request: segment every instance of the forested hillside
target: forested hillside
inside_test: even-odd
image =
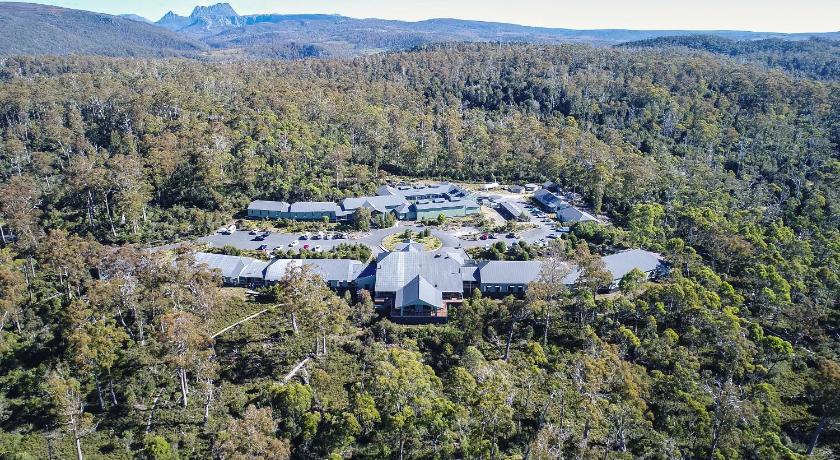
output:
[[[126,18],[91,12],[41,5],[22,3],[0,2],[0,56],[22,55],[55,55],[78,54],[114,56],[164,57],[171,56],[193,56],[205,49],[204,45],[189,38],[153,25]]]
[[[691,36],[662,37],[625,43],[619,46],[627,47],[666,48],[683,47],[736,57],[747,62],[753,62],[769,68],[778,68],[799,76],[835,81],[840,80],[840,40],[816,39],[797,41],[789,41],[777,39],[751,40],[733,40],[718,36],[704,35],[689,35]]]
[[[703,55],[644,50],[494,44],[445,46],[346,60],[209,64],[186,60],[128,60],[97,58],[13,58],[0,67],[0,211],[7,244],[0,252],[0,453],[6,458],[290,458],[709,458],[714,459],[835,458],[840,451],[840,86]],[[192,266],[189,251],[148,251],[144,248],[211,232],[255,199],[326,200],[372,192],[386,174],[474,181],[555,181],[582,194],[596,212],[611,216],[614,226],[580,227],[555,247],[551,257],[576,261],[584,273],[570,290],[547,281],[529,288],[526,299],[497,301],[475,295],[442,326],[398,326],[375,316],[369,295],[337,296],[308,273],[293,273],[256,301]],[[649,284],[629,275],[616,295],[595,295],[605,276],[595,248],[640,247],[661,252],[673,268],[667,278]],[[221,333],[224,327],[263,310],[256,318]]]

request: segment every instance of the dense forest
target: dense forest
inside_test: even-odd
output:
[[[689,35],[685,36],[660,37],[621,44],[622,47],[672,48],[679,47],[731,56],[747,62],[759,64],[768,68],[778,68],[799,76],[805,76],[811,78],[837,81],[840,80],[840,41],[836,40],[813,38],[806,40],[794,41],[777,39],[747,40],[734,40],[722,37],[709,35]]]
[[[0,208],[5,246],[0,251],[0,452],[2,458],[284,459],[333,458],[610,458],[713,459],[836,458],[840,446],[840,85],[764,69],[711,55],[646,49],[476,44],[439,46],[348,60],[206,63],[184,60],[130,60],[99,58],[8,58],[0,63]],[[520,299],[491,300],[476,293],[441,326],[398,326],[376,316],[367,293],[337,295],[307,271],[291,273],[256,300],[220,285],[221,280],[194,267],[189,250],[153,251],[147,248],[206,234],[240,213],[251,199],[331,200],[372,191],[388,175],[475,181],[554,181],[583,195],[595,211],[612,217],[611,226],[581,228],[553,248],[550,259],[573,259],[584,274],[567,290],[550,271]],[[596,250],[636,246],[661,252],[673,268],[667,278],[650,283],[628,275],[615,295],[595,295],[605,276]],[[225,327],[260,311],[265,313],[230,330]]]

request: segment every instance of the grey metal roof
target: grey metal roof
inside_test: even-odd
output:
[[[199,265],[204,264],[211,270],[219,270],[224,278],[235,278],[239,276],[243,269],[255,259],[245,257],[199,252],[194,254],[195,263]]]
[[[395,307],[400,307],[422,303],[436,307],[442,307],[442,292],[436,287],[422,276],[418,275],[411,280],[406,285],[396,292]]]
[[[563,203],[562,199],[553,193],[545,189],[539,189],[534,194],[534,198],[538,201],[544,205],[548,207],[553,208],[559,207]]]
[[[377,265],[376,282],[376,292],[397,292],[416,277],[420,275],[442,292],[462,292],[463,288],[460,270],[461,262],[445,255],[428,252],[391,252],[380,255]]]
[[[337,204],[333,202],[297,202],[290,205],[290,212],[336,212],[340,210]]]
[[[527,284],[538,279],[542,264],[538,261],[487,261],[479,264],[479,276],[481,284]]]
[[[570,206],[557,210],[557,218],[564,222],[577,222],[594,221],[598,221],[598,219],[590,214],[577,208],[572,206]]]
[[[395,245],[395,251],[408,252],[421,252],[425,250],[424,245],[420,243],[412,241],[405,242]]]
[[[650,273],[655,271],[662,263],[662,259],[659,254],[639,249],[633,249],[606,256],[602,258],[607,268],[613,275],[613,280],[619,280],[636,267],[644,273]]]
[[[447,209],[468,208],[477,208],[478,206],[473,200],[459,200],[447,201],[446,200],[440,201],[428,201],[418,202],[414,204],[415,209],[419,211],[431,210],[438,209],[443,210]]]
[[[373,196],[353,197],[344,199],[341,204],[342,208],[346,211],[354,210],[360,207],[365,206],[383,213],[390,209],[400,207],[400,206],[408,203],[403,196],[391,195],[386,196]]]
[[[524,211],[521,207],[514,203],[506,201],[501,202],[501,207],[514,218],[517,218],[522,215]]]
[[[479,267],[474,265],[469,266],[463,266],[461,269],[462,281],[467,282],[479,282]]]
[[[242,278],[257,279],[264,279],[264,272],[271,262],[253,259],[248,263],[242,271],[239,276]]]
[[[636,268],[649,275],[656,271],[663,264],[662,259],[659,254],[639,249],[633,249],[602,257],[606,268],[612,275],[614,282],[618,281],[635,268]],[[576,269],[564,278],[563,282],[566,284],[571,284],[575,283],[582,273]]]
[[[442,196],[446,194],[455,195],[466,195],[467,192],[454,184],[446,182],[432,185],[415,185],[408,187],[394,187],[386,185],[382,186],[377,189],[377,195],[396,195],[404,197],[423,195],[438,195]]]
[[[272,201],[258,200],[254,200],[248,205],[248,210],[260,210],[271,211],[288,212],[290,204],[286,202]]]
[[[442,248],[436,252],[444,257],[452,259],[463,265],[469,257],[463,249],[446,248]]]
[[[347,259],[273,259],[265,271],[265,281],[277,282],[282,277],[290,267],[295,267],[308,266],[313,272],[321,277],[324,281],[349,282],[355,280],[358,274],[362,272],[365,265],[358,261]]]

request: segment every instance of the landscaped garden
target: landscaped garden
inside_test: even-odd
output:
[[[442,247],[442,243],[440,239],[432,235],[427,228],[417,233],[409,229],[408,229],[403,232],[390,235],[383,239],[382,245],[387,251],[392,251],[401,243],[413,242],[423,244],[426,251],[433,251]]]

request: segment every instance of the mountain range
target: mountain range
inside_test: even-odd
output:
[[[227,3],[196,7],[188,17],[169,12],[155,22],[130,14],[117,16],[29,3],[0,3],[0,26],[7,31],[0,40],[0,55],[31,54],[93,54],[113,56],[183,56],[207,58],[274,58],[343,57],[406,49],[430,43],[467,41],[520,42],[549,44],[579,42],[602,46],[657,38],[689,35],[697,32],[676,30],[633,30],[613,29],[585,30],[533,27],[511,24],[452,19],[433,19],[415,22],[377,19],[358,19],[338,15],[316,14],[270,14],[240,15]],[[816,34],[793,34],[720,30],[704,31],[706,35],[735,40],[756,40],[760,39],[801,40],[813,37],[840,39],[840,32]]]

